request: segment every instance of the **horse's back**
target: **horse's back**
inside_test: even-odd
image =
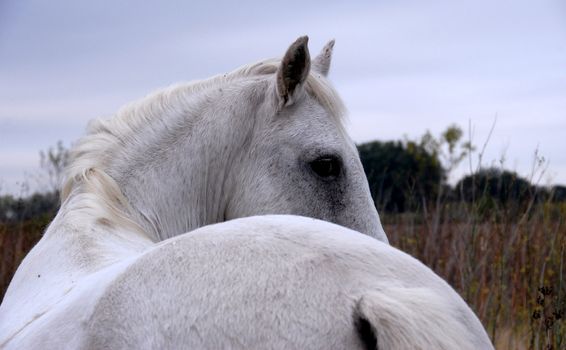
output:
[[[159,247],[142,256],[116,279],[100,300],[89,325],[88,347],[97,348],[173,348],[181,344],[187,348],[288,348],[323,349],[362,346],[351,321],[355,299],[344,300],[343,296],[351,293],[344,281],[349,272],[334,262],[336,252],[319,250],[303,237],[285,227],[297,217],[278,218],[249,218],[206,227],[162,243]],[[312,225],[319,222],[310,219],[305,219]],[[326,266],[325,273],[321,273],[321,266]]]
[[[444,282],[416,260],[387,245],[345,228],[316,220],[289,216],[250,217],[206,227],[164,242],[151,251],[142,255],[116,278],[99,300],[87,324],[84,346],[90,348],[174,348],[182,345],[187,348],[297,348],[314,349],[363,348],[376,341],[386,348],[414,347],[424,343],[424,348],[490,348],[489,341],[477,319],[461,299]],[[411,334],[420,319],[427,321],[427,315],[439,318],[427,329]],[[390,329],[392,325],[400,325],[401,329]],[[368,330],[374,337],[367,337]]]

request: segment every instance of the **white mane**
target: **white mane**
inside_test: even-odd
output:
[[[240,80],[261,77],[272,77],[277,71],[281,60],[270,59],[243,66],[231,73],[215,76],[204,80],[178,84],[164,89],[123,107],[110,119],[99,118],[91,121],[87,129],[87,135],[81,138],[71,151],[71,161],[66,171],[61,194],[62,203],[68,199],[72,193],[88,195],[88,207],[98,213],[94,216],[102,217],[116,224],[120,223],[137,231],[143,231],[131,218],[131,208],[116,182],[107,173],[109,162],[117,152],[137,143],[142,129],[155,127],[169,122],[163,115],[178,114],[190,109],[189,96]],[[311,71],[307,78],[305,86],[307,93],[314,98],[324,107],[340,129],[344,129],[345,108],[339,96],[323,75]]]

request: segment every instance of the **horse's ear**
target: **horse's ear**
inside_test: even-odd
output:
[[[318,55],[317,55],[313,61],[313,70],[323,75],[323,76],[327,76],[328,74],[331,62],[333,49],[335,43],[334,39],[327,43]]]
[[[282,60],[277,72],[277,91],[281,106],[293,103],[293,97],[302,86],[308,76],[310,69],[310,57],[307,45],[308,43],[308,36],[304,36],[297,39],[288,49]]]

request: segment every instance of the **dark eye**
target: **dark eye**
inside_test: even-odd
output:
[[[332,157],[328,156],[324,156],[313,161],[310,164],[311,169],[319,176],[323,178],[332,178],[336,177],[340,174],[341,170],[341,164],[339,159]]]

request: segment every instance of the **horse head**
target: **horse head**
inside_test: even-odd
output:
[[[112,119],[94,121],[87,136],[82,139],[74,151],[68,181],[63,194],[64,198],[90,181],[89,177],[103,177],[114,184],[112,192],[120,192],[128,208],[118,217],[129,217],[155,240],[162,240],[210,224],[247,216],[269,214],[292,214],[316,218],[339,224],[386,241],[369,189],[356,147],[345,131],[343,103],[327,79],[334,42],[329,42],[311,63],[306,37],[301,37],[290,46],[281,60],[268,60],[242,67],[236,71],[199,82],[179,85],[162,91],[124,108]],[[106,185],[94,191],[104,192]],[[111,198],[117,196],[110,194],[102,197]]]

